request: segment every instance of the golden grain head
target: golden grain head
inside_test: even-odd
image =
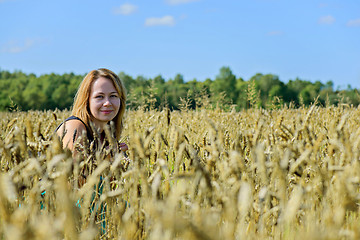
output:
[[[360,235],[360,163],[359,110],[350,106],[325,108],[315,107],[294,109],[290,107],[276,108],[272,110],[254,109],[228,112],[203,108],[199,111],[188,111],[185,99],[182,111],[131,110],[127,112],[124,128],[120,142],[126,142],[129,148],[126,155],[115,152],[117,143],[111,134],[111,127],[105,131],[111,147],[100,149],[94,143],[78,146],[81,154],[74,158],[69,151],[63,149],[59,138],[53,136],[56,126],[69,115],[68,111],[45,112],[33,111],[18,113],[2,113],[0,140],[0,237],[12,239],[34,238],[39,239],[248,239],[296,239],[300,236],[315,239],[358,239]],[[252,85],[247,89],[253,106],[258,102]]]

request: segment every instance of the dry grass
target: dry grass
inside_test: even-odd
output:
[[[304,239],[360,239],[359,199],[360,170],[359,161],[360,130],[359,126],[360,110],[346,106],[322,108],[314,106],[306,109],[284,109],[270,111],[254,109],[241,112],[224,112],[220,110],[206,110],[173,112],[165,111],[127,111],[124,140],[130,147],[128,159],[121,154],[115,154],[110,161],[106,160],[107,151],[85,151],[75,160],[68,151],[63,151],[57,138],[52,139],[53,130],[70,113],[66,112],[54,112],[0,113],[0,153],[1,161],[0,184],[0,239],[97,239],[101,238],[134,239]],[[85,185],[80,187],[78,179],[83,171],[90,173]],[[102,178],[102,190],[100,194],[93,193]],[[103,229],[100,221],[106,221]]]

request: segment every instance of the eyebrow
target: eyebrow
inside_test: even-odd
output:
[[[95,90],[94,94],[105,94],[105,93],[101,91],[97,91],[97,93]],[[108,93],[111,94],[115,94],[113,93],[118,94],[118,92],[114,91],[112,92]]]

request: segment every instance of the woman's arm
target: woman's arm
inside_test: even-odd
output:
[[[74,148],[75,143],[79,136],[86,136],[86,128],[82,122],[78,120],[74,119],[72,120],[66,121],[56,132],[58,136],[62,139],[63,147],[63,148],[67,148],[69,149],[75,154]]]

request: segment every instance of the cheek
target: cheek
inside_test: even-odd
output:
[[[119,109],[120,105],[120,102],[121,104],[120,99],[116,99],[118,100],[114,101],[114,105],[118,107]]]
[[[97,109],[99,104],[95,101],[94,100],[90,100],[89,103],[89,108],[92,115],[93,115],[93,114]]]

